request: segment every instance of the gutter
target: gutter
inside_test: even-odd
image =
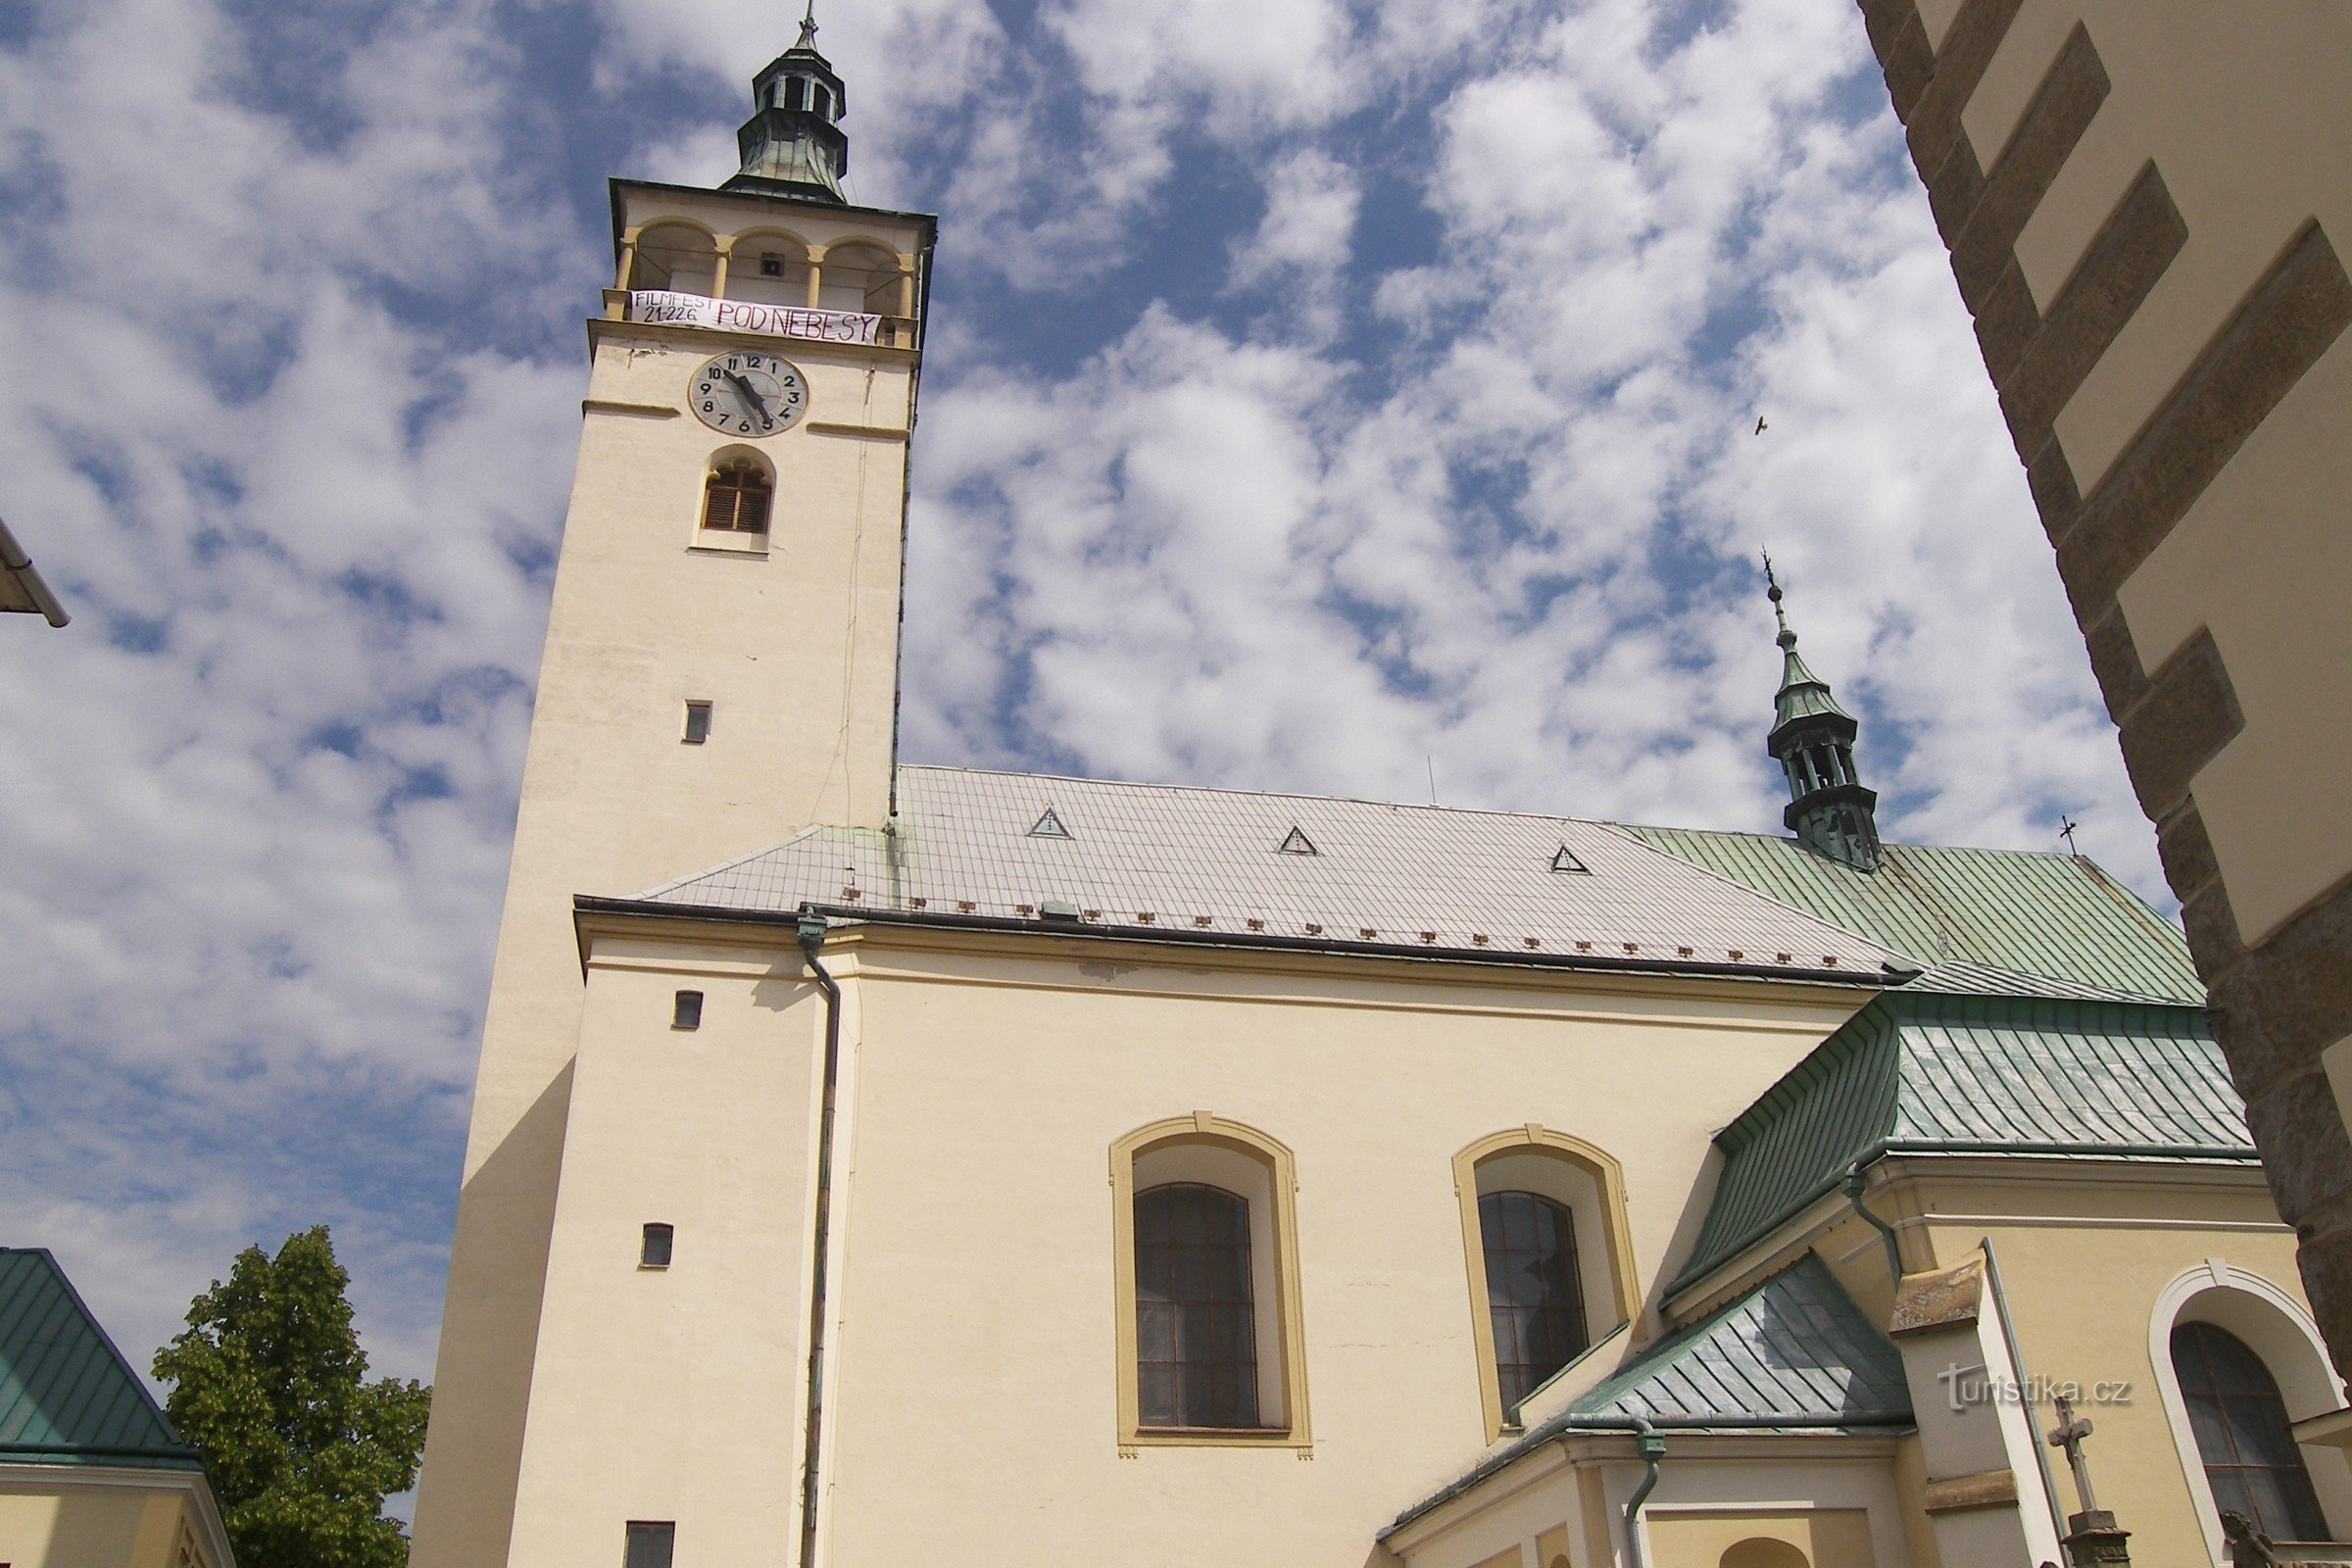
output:
[[[148,1446],[59,1445],[17,1442],[0,1443],[0,1460],[22,1457],[37,1462],[46,1462],[65,1467],[86,1458],[137,1459],[150,1461],[153,1468],[165,1469],[203,1468],[202,1454],[192,1446],[152,1445]]]
[[[1668,975],[1879,989],[1902,982],[1896,974],[1845,968],[1809,970],[1744,963],[1611,957],[1520,951],[1445,949],[1413,944],[1208,931],[1173,926],[1164,928],[1100,927],[1080,921],[898,910],[852,905],[807,904],[794,910],[758,910],[585,896],[573,900],[575,915],[599,914],[771,926],[795,926],[806,910],[850,923],[1060,937],[1156,947],[1181,946],[1214,950],[1298,953],[1377,957],[1412,962],[1635,975]]]
[[[804,1439],[800,1568],[814,1568],[820,1477],[820,1463],[832,1171],[839,1056],[841,999],[839,985],[822,964],[820,952],[828,926],[822,915],[804,912],[798,920],[798,941],[808,964],[826,1001],[825,1037],[817,1160]]]
[[[0,519],[0,569],[16,577],[49,625],[61,628],[69,624],[71,617],[41,577],[26,553],[8,528],[4,519]]]

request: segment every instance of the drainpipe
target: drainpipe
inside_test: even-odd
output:
[[[1892,1282],[1899,1289],[1904,1273],[1896,1233],[1888,1223],[1866,1206],[1862,1200],[1866,1186],[1862,1163],[1858,1162],[1848,1170],[1843,1182],[1843,1191],[1854,1212],[1876,1230],[1883,1240]]]
[[[841,995],[839,986],[824,966],[819,955],[828,926],[824,916],[805,908],[798,922],[798,941],[807,962],[825,999],[825,1037],[818,1143],[806,1404],[800,1568],[814,1568],[818,1502],[820,1489],[819,1448],[821,1435],[824,1340],[827,1317],[827,1285],[833,1147],[839,1056]]]
[[[1643,1568],[1640,1532],[1640,1511],[1659,1479],[1660,1468],[1665,1452],[1665,1440],[1648,1421],[1635,1418],[1639,1444],[1639,1452],[1646,1467],[1646,1474],[1625,1506],[1628,1568]]]

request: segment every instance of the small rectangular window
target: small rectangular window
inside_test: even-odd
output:
[[[626,1527],[626,1550],[623,1568],[672,1568],[675,1527],[674,1522],[630,1521]]]
[[[675,993],[673,1007],[673,1028],[689,1030],[698,1029],[701,1022],[704,995],[701,991],[681,990]]]
[[[672,1257],[674,1229],[669,1223],[650,1222],[643,1226],[640,1262],[642,1267],[660,1269],[668,1267]]]
[[[712,705],[708,702],[690,702],[685,703],[685,712],[682,742],[689,745],[701,745],[706,743],[710,733]]]

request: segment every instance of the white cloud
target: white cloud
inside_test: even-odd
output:
[[[1282,291],[1282,309],[1302,319],[1321,337],[1338,330],[1338,311],[1329,294],[1338,275],[1349,266],[1362,192],[1353,172],[1320,149],[1309,146],[1272,162],[1265,178],[1266,209],[1255,232],[1230,246],[1229,288],[1237,290],[1272,284]]]
[[[63,633],[8,625],[0,727],[18,740],[0,755],[0,949],[7,951],[0,1181],[22,1241],[48,1241],[136,1350],[241,1245],[326,1218],[384,1307],[374,1324],[401,1371],[428,1364],[440,1207],[358,1177],[371,1153],[315,1183],[285,1179],[287,1126],[305,1113],[370,1119],[391,1139],[453,1138],[469,1070],[546,582],[520,563],[552,548],[577,391],[577,368],[476,346],[517,319],[538,324],[581,307],[586,240],[560,204],[517,178],[500,141],[511,89],[502,44],[460,8],[389,18],[372,37],[337,40],[325,83],[349,121],[332,135],[246,106],[228,85],[252,63],[251,40],[214,7],[155,0],[48,12],[24,52],[0,54],[0,177],[45,193],[8,241],[0,312],[0,442],[11,518],[77,617]]]

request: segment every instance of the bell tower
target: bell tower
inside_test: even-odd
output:
[[[846,113],[845,85],[816,46],[812,0],[797,43],[759,74],[754,82],[755,113],[737,131],[742,170],[723,184],[722,189],[846,203],[840,181],[848,167],[847,137],[838,124]]]
[[[1777,641],[1785,656],[1784,674],[1776,699],[1775,724],[1768,739],[1769,754],[1782,764],[1792,799],[1784,813],[1785,825],[1809,847],[1830,858],[1866,873],[1878,871],[1885,858],[1875,823],[1876,793],[1861,784],[1853,757],[1859,722],[1838,705],[1828,684],[1810,670],[1797,651],[1797,636],[1789,626],[1783,606],[1784,595],[1766,556],[1768,593],[1779,626]]]
[[[626,896],[821,824],[881,832],[892,816],[903,536],[934,218],[848,204],[843,82],[816,48],[812,15],[796,44],[758,74],[740,170],[715,189],[618,179],[610,184],[615,274],[587,329],[589,364],[578,456],[555,578],[471,1113],[415,1539],[416,1568],[465,1568],[547,1558],[516,1512],[526,1449],[549,1440],[526,1430],[535,1396],[573,1374],[545,1365],[551,1239],[581,1020],[582,969],[572,920],[574,896]]]

